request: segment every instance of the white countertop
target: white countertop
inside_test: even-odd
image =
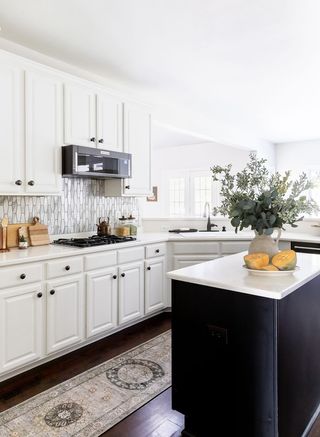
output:
[[[291,275],[282,277],[252,276],[243,266],[244,262],[242,257],[248,252],[243,252],[173,271],[166,273],[168,277],[175,280],[228,290],[273,299],[282,299],[315,277],[320,274],[320,256],[316,254],[297,253],[297,264],[300,268]]]
[[[96,246],[88,248],[79,248],[52,244],[40,246],[30,247],[26,249],[11,248],[9,252],[0,253],[0,267],[29,262],[42,261],[48,259],[65,257],[70,256],[74,256],[100,252],[128,248],[141,245],[162,242],[166,242],[169,236],[165,233],[149,233],[147,234],[142,234],[138,236],[136,241],[128,242],[106,245]]]
[[[233,231],[228,231],[224,232],[220,231],[218,232],[199,232],[181,233],[177,234],[173,233],[170,233],[169,240],[182,241],[206,240],[210,241],[231,240],[239,241],[237,240],[249,240],[253,239],[254,235],[253,231],[246,231],[238,232],[237,234]],[[320,243],[320,236],[305,233],[301,233],[286,231],[282,231],[280,241],[286,241],[309,242]]]
[[[0,253],[0,266],[18,264],[28,262],[41,261],[48,259],[80,255],[111,250],[127,248],[139,245],[170,241],[221,241],[225,240],[232,241],[251,240],[254,236],[253,231],[236,233],[232,231],[223,232],[205,232],[183,233],[178,234],[166,232],[154,233],[143,233],[139,234],[136,241],[109,245],[97,246],[89,248],[78,248],[52,244],[43,246],[31,247],[24,249],[13,248],[8,252],[4,253]],[[316,236],[308,234],[283,231],[280,241],[299,241],[320,243],[320,236]],[[94,234],[89,232],[81,236],[86,236]],[[55,235],[53,239],[59,238],[63,236]]]

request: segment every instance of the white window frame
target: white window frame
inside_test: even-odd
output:
[[[165,172],[165,178],[166,182],[165,187],[166,193],[165,210],[165,214],[169,217],[183,217],[202,218],[203,210],[200,215],[196,215],[195,210],[195,177],[207,176],[211,177],[210,170],[202,169],[194,169],[190,170],[172,170]],[[185,215],[170,215],[170,200],[169,191],[170,179],[175,178],[180,178],[180,177],[185,179],[185,194],[184,198],[185,206]],[[216,183],[212,181],[211,199],[209,203],[211,208],[220,204],[219,195],[219,191],[218,187]]]

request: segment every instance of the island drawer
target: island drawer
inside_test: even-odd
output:
[[[146,258],[150,258],[160,256],[162,256],[166,254],[166,244],[164,243],[159,243],[157,244],[147,245],[145,249],[146,249],[146,255],[145,253]]]
[[[42,264],[38,263],[34,264],[25,264],[18,266],[2,268],[0,270],[0,288],[4,288],[13,287],[30,283],[35,282],[42,281]]]
[[[65,258],[54,261],[49,261],[51,262],[46,263],[46,267],[47,279],[55,278],[58,277],[62,277],[82,272],[82,257],[73,257],[71,258]]]
[[[88,255],[84,256],[84,267],[85,271],[109,267],[117,264],[117,252],[115,251],[111,251],[109,252],[101,252],[96,254]]]

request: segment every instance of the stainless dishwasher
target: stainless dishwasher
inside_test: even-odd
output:
[[[304,242],[291,241],[291,249],[296,251],[297,252],[307,253],[316,254],[320,254],[320,243]]]

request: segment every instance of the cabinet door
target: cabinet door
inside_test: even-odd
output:
[[[52,281],[47,284],[47,353],[52,353],[79,342],[83,339],[84,316],[83,289],[82,276],[71,277],[62,281]]]
[[[87,337],[89,337],[113,329],[117,323],[117,269],[113,268],[114,269],[107,269],[87,274]]]
[[[35,286],[12,288],[5,291],[0,294],[0,372],[11,370],[41,358],[43,354],[44,320],[44,308],[45,296],[41,291],[40,285],[33,285]]]
[[[143,315],[144,303],[144,299],[143,262],[138,262],[119,267],[119,324],[122,324],[138,318]]]
[[[58,193],[61,189],[61,147],[63,143],[63,85],[61,79],[49,73],[38,71],[27,71],[26,76],[26,187],[27,193]]]
[[[77,84],[65,84],[65,100],[65,143],[92,147],[96,147],[96,94],[91,88]]]
[[[149,195],[151,192],[151,114],[147,111],[145,107],[130,103],[125,103],[124,108],[124,151],[132,154],[132,178],[125,180],[124,187],[124,194],[133,195]]]
[[[121,100],[111,95],[100,92],[97,97],[97,147],[99,148],[121,152],[123,151],[123,105]]]
[[[160,257],[155,259],[151,259],[145,262],[145,314],[161,309],[165,306],[164,299],[164,293],[165,271],[165,257]]]
[[[23,70],[1,59],[0,66],[0,157],[0,194],[18,194],[24,192],[24,186],[25,182],[24,173],[24,115],[23,110],[24,106],[23,83]]]

